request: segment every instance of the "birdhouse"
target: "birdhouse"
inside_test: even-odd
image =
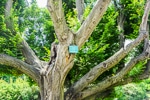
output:
[[[69,48],[69,53],[75,53],[73,54],[78,53],[78,46],[74,45],[70,45]]]

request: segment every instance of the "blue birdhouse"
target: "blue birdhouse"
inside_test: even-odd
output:
[[[74,45],[70,45],[69,48],[69,53],[78,53],[78,46]]]

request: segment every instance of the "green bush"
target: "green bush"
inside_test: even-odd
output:
[[[115,89],[116,97],[117,100],[142,100],[146,98],[146,88],[143,84],[143,86],[141,86],[138,84],[130,84],[126,85],[122,87],[118,87]]]
[[[123,86],[119,86],[114,89],[109,97],[107,97],[104,99],[102,100],[150,100],[150,79],[146,79],[148,80],[145,80],[139,83],[131,83]]]
[[[3,80],[0,80],[0,100],[37,100],[38,98],[39,91],[37,86],[31,85],[33,86],[29,86],[29,83],[25,81],[21,78],[20,78],[16,79],[16,80],[14,83],[12,79],[10,79],[10,82],[7,82]]]

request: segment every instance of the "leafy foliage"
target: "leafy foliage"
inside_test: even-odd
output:
[[[105,98],[104,100],[112,100],[110,99],[119,100],[148,100],[150,96],[149,92],[150,90],[150,86],[149,82],[150,84],[150,79],[148,79],[144,81],[139,83],[134,83],[128,84],[124,86],[120,86],[116,87],[114,91],[113,90],[111,96]]]
[[[35,86],[29,87],[29,85],[24,79],[20,78],[19,78],[15,80],[14,81],[11,77],[9,81],[10,82],[3,81],[5,80],[0,80],[0,99],[3,100],[37,100],[37,99],[39,95],[39,91],[37,86]]]
[[[126,37],[130,39],[134,39],[138,34],[140,24],[142,15],[143,15],[143,9],[145,1],[143,0],[138,1],[140,0],[131,0],[125,1],[127,0],[122,0],[121,4],[119,4],[123,6],[123,13],[125,13],[125,17],[126,19],[125,23],[124,27],[125,25],[125,30],[124,30]]]

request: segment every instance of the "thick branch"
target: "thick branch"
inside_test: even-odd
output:
[[[5,65],[6,65],[16,68],[29,76],[34,80],[37,82],[38,77],[39,78],[37,70],[32,66],[20,60],[10,56],[4,54],[0,54],[0,64]]]
[[[86,19],[83,23],[81,27],[79,29],[76,34],[77,34],[76,41],[76,43],[80,48],[90,36],[94,29],[101,19],[105,12],[111,0],[97,0],[97,1],[94,7]]]
[[[68,38],[67,35],[69,34],[65,34],[68,32],[69,28],[68,28],[65,20],[64,13],[62,7],[62,0],[48,0],[47,5],[47,7],[50,13],[54,26],[57,37],[60,42],[67,39]]]
[[[117,83],[113,84],[107,88],[105,88],[105,90],[109,90],[112,89],[117,86],[124,85],[125,85],[132,82],[137,82],[137,81],[149,78],[150,74],[150,67],[149,69],[150,63],[148,59],[146,66],[145,70],[140,74],[133,76],[125,77],[125,76],[124,74],[124,78],[123,78],[119,81]],[[146,54],[148,54],[150,53],[149,49],[150,45],[148,45],[146,49],[145,47],[144,53],[145,51],[146,56],[147,55],[146,57],[145,55],[146,59],[145,57],[146,61],[148,57],[149,59],[148,55],[149,56],[149,55]],[[100,96],[102,96],[104,95],[100,93],[102,92],[99,93],[95,95],[102,97]],[[105,91],[104,92],[105,94]]]
[[[140,61],[147,59],[149,56],[150,55],[146,53],[148,52],[143,52],[141,55],[131,60],[121,71],[114,76],[108,78],[101,82],[96,85],[84,90],[76,95],[76,96],[80,98],[78,100],[82,99],[86,97],[97,93],[97,92],[101,92],[103,91],[110,86],[122,80],[122,79],[135,65]]]
[[[20,48],[22,52],[24,57],[25,57],[25,61],[29,64],[33,65],[39,63],[40,63],[40,61],[33,51],[25,40],[22,40],[21,44],[19,45],[21,45]]]
[[[76,0],[76,7],[78,14],[78,18],[80,21],[81,23],[83,19],[84,8],[85,10],[84,4],[84,0]]]
[[[135,76],[131,76],[126,78],[121,79],[120,81],[115,84],[114,84],[107,88],[108,89],[114,88],[114,87],[122,85],[125,85],[129,83],[136,82],[140,80],[143,80],[149,78],[150,74],[150,69],[149,69],[145,72],[144,70],[143,73]],[[147,68],[146,67],[146,69],[147,69]]]

